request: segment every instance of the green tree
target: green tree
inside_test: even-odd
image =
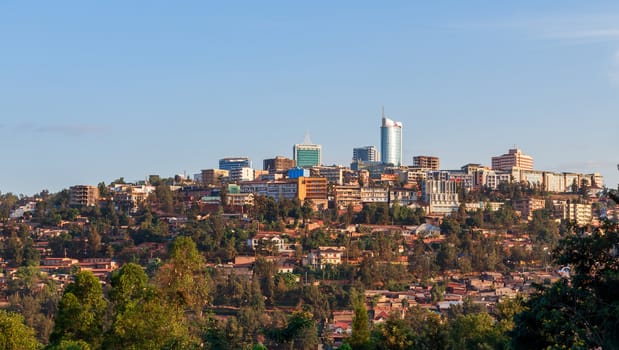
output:
[[[210,278],[206,270],[206,264],[204,258],[197,249],[195,242],[191,238],[179,236],[173,241],[169,249],[169,258],[165,264],[157,271],[155,278],[155,283],[160,289],[167,301],[181,308],[192,309],[198,316],[202,316],[203,308],[209,303]]]
[[[368,315],[365,303],[365,296],[363,292],[357,292],[354,288],[351,292],[352,307],[354,311],[352,327],[352,334],[348,341],[353,349],[367,349],[370,345],[370,332]]]
[[[192,342],[182,311],[161,300],[159,293],[149,284],[144,270],[138,264],[128,263],[111,276],[111,288],[109,294],[114,313],[111,327],[106,336],[105,347],[109,349],[160,349],[170,344],[189,346]]]
[[[560,266],[571,266],[571,278],[563,278],[550,286],[539,286],[537,290],[526,303],[526,309],[515,317],[515,326],[512,332],[512,341],[514,349],[547,348],[556,348],[560,347],[589,349],[593,348],[614,349],[619,348],[619,297],[619,260],[616,255],[619,244],[618,224],[607,222],[600,228],[596,229],[591,235],[579,233],[568,236],[561,240],[554,252],[555,261]]]
[[[103,337],[105,319],[107,304],[103,296],[101,284],[97,278],[89,271],[81,271],[75,277],[75,281],[67,286],[63,295],[59,303],[55,326],[50,338],[50,344],[55,345],[59,344],[63,340],[82,340],[89,344],[94,348],[98,348],[101,344]]]
[[[414,335],[410,327],[406,323],[406,322],[397,315],[392,314],[380,327],[377,345],[377,349],[392,350],[400,350],[411,349],[414,344]]]
[[[63,340],[56,344],[46,347],[46,350],[90,350],[92,349],[90,345],[82,340],[76,340],[78,341],[70,340]]]
[[[31,350],[40,349],[41,345],[36,339],[34,330],[24,324],[24,319],[21,315],[3,310],[0,310],[0,349],[5,350]]]
[[[111,274],[111,289],[109,292],[109,296],[116,313],[122,313],[131,303],[143,301],[142,300],[149,295],[148,284],[148,278],[142,267],[134,263],[126,264],[120,269]]]
[[[506,335],[502,334],[498,328],[494,326],[495,322],[489,314],[484,312],[465,315],[461,315],[456,318],[451,325],[449,335],[449,344],[448,348],[456,350],[463,349],[500,349],[506,347],[508,339]]]
[[[311,313],[303,311],[296,311],[291,314],[285,327],[274,329],[267,329],[266,332],[267,336],[275,343],[274,346],[281,344],[290,349],[301,349],[306,350],[315,349],[318,343],[318,338],[317,329]]]

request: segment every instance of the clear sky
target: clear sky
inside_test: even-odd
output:
[[[248,155],[260,169],[263,159],[281,155],[292,157],[292,144],[302,142],[308,129],[313,142],[322,144],[324,164],[349,164],[354,146],[379,145],[380,110],[384,104],[387,116],[404,123],[404,164],[412,164],[412,156],[422,154],[440,156],[442,169],[456,169],[467,163],[490,164],[490,158],[516,146],[534,157],[536,170],[602,172],[609,187],[617,187],[619,155],[619,1],[611,1],[242,1],[4,1],[0,2],[0,192],[34,194],[45,188],[53,192],[77,184],[94,184],[122,177],[129,181],[144,179],[149,173],[170,176],[216,167],[219,157]]]

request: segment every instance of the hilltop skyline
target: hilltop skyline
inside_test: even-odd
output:
[[[265,159],[280,155],[292,158],[292,145],[301,142],[308,129],[314,143],[322,145],[323,163],[349,165],[354,147],[380,146],[381,105],[385,106],[385,116],[403,123],[403,164],[412,164],[413,155],[438,155],[443,169],[456,169],[469,162],[490,165],[490,159],[515,147],[534,157],[536,170],[602,173],[607,187],[616,188],[619,138],[619,5],[609,0],[593,4],[540,2],[509,4],[468,3],[418,4],[395,2],[387,4],[314,2],[310,5],[267,2],[231,5],[190,2],[180,6],[157,1],[129,4],[123,2],[40,4],[35,8],[20,3],[0,4],[0,36],[4,55],[0,59],[0,147],[6,150],[0,177],[0,192],[31,195],[47,188],[53,192],[77,184],[94,184],[122,177],[131,182],[155,173],[166,177],[185,172],[189,175],[216,166],[220,157],[249,156],[257,167]]]

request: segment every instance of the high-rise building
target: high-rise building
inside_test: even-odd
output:
[[[381,162],[385,164],[390,164],[394,166],[400,166],[402,163],[402,123],[394,121],[384,116],[383,113],[381,129]]]
[[[513,167],[516,167],[522,170],[533,170],[533,157],[526,155],[519,149],[510,149],[507,154],[504,154],[500,156],[492,157],[491,161],[492,169],[497,170],[512,170]]]
[[[417,156],[413,157],[413,166],[427,169],[438,170],[440,169],[440,162],[438,157],[432,156],[427,156],[419,155],[421,156]]]
[[[297,167],[304,168],[308,168],[322,164],[321,152],[322,150],[321,145],[311,144],[295,144],[293,148],[293,157],[296,162]]]
[[[276,156],[275,158],[267,159],[263,160],[263,169],[271,171],[285,171],[289,169],[294,168],[296,164],[295,160],[286,157],[280,156]]]
[[[359,161],[366,162],[379,162],[379,154],[377,149],[373,146],[364,146],[366,147],[353,148],[353,162]]]
[[[303,144],[295,144],[293,148],[294,158],[298,167],[304,168],[308,168],[314,166],[320,165],[322,160],[321,157],[321,145]]]
[[[232,157],[228,158],[224,158],[219,160],[219,169],[226,170],[230,171],[231,170],[239,168],[252,168],[252,163],[250,158],[244,157]]]

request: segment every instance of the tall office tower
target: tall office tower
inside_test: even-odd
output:
[[[513,167],[516,167],[522,170],[533,170],[533,157],[526,155],[519,149],[510,149],[507,154],[504,154],[500,156],[492,157],[491,161],[492,169],[497,170],[512,170]]]
[[[296,162],[292,159],[286,157],[280,156],[276,156],[275,158],[267,159],[263,159],[263,169],[271,171],[285,171],[296,166]]]
[[[439,170],[440,166],[440,162],[438,157],[431,156],[427,156],[419,155],[421,156],[417,156],[413,157],[413,164],[416,168],[417,167],[435,170]]]
[[[383,110],[381,133],[381,162],[385,164],[391,164],[395,166],[400,166],[402,163],[402,123],[394,121],[386,117]]]
[[[313,166],[321,165],[322,161],[321,155],[322,151],[322,145],[312,144],[308,133],[305,138],[304,144],[295,144],[293,148],[293,158],[296,162],[296,166],[302,168],[309,168]]]
[[[226,170],[230,171],[231,170],[239,168],[252,168],[252,163],[250,158],[244,157],[232,157],[228,158],[224,158],[219,160],[219,169]]]
[[[379,154],[377,149],[373,146],[364,146],[366,147],[353,148],[353,162],[357,161],[368,162],[379,162]]]

